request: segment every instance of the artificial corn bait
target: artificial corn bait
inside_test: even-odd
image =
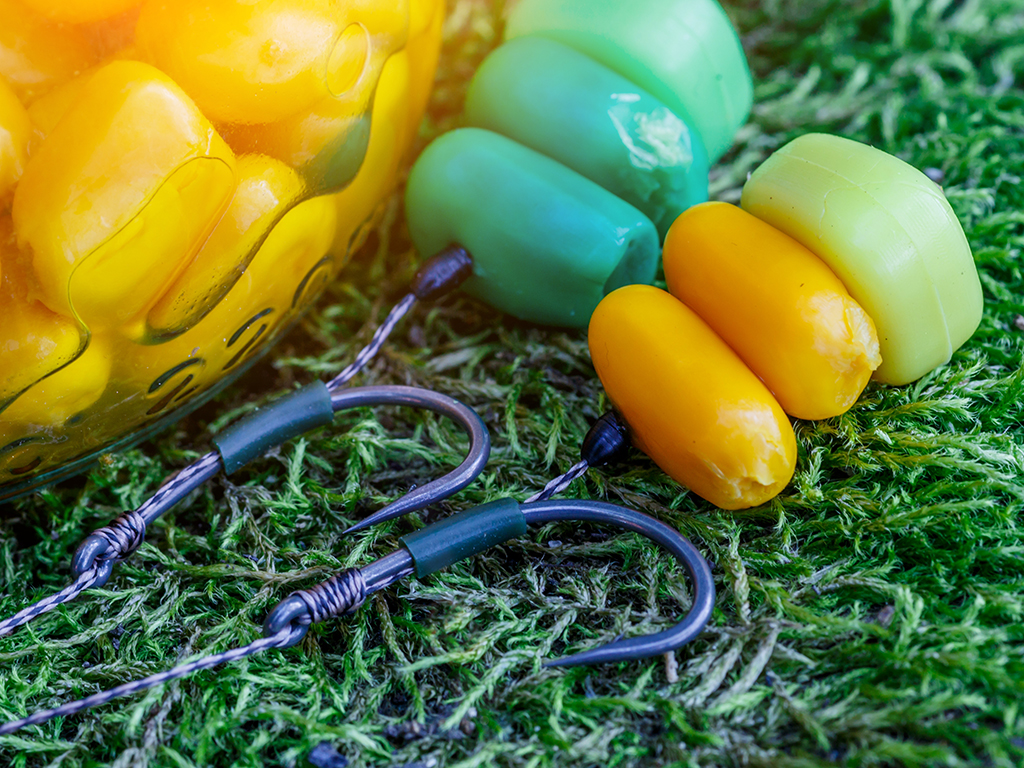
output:
[[[662,236],[681,211],[708,199],[708,156],[700,135],[660,101],[606,67],[565,45],[538,36],[512,39],[492,52],[477,71],[466,96],[466,116],[469,124],[497,132],[554,159],[585,176],[637,208],[652,220]]]
[[[686,210],[671,227],[664,245],[664,268],[669,291],[707,322],[766,385],[789,415],[805,419],[824,419],[843,413],[854,404],[881,361],[877,336],[871,319],[824,263],[795,240],[730,203],[708,203]]]
[[[732,144],[736,131],[746,120],[752,104],[752,80],[738,36],[720,5],[714,0],[642,0],[631,2],[619,0],[521,0],[510,13],[506,33],[509,40],[526,35],[541,35],[569,45],[596,60],[646,90],[699,132],[712,162],[717,161]]]
[[[29,143],[33,134],[33,125],[28,113],[9,86],[0,77],[0,210],[6,207],[15,185],[19,181],[28,158]]]
[[[340,6],[330,0],[298,0],[241,7],[237,0],[220,0],[198,11],[190,4],[159,7],[148,3],[140,21],[140,39],[152,58],[190,82],[194,77],[201,107],[214,116],[232,145],[246,152],[269,154],[300,171],[310,188],[323,192],[338,192],[354,179],[365,157],[371,131],[371,107],[385,62],[407,41],[408,3],[351,2]],[[192,18],[198,13],[215,14],[232,28],[245,21],[247,33],[229,46],[222,45],[221,39],[192,29]],[[184,50],[166,45],[161,29],[162,21],[183,25]],[[248,75],[259,80],[260,87],[245,80]],[[191,16],[181,17],[182,11],[191,9]]]
[[[76,102],[32,158],[16,191],[12,212],[20,246],[30,248],[43,302],[54,312],[77,317],[89,328],[119,328],[136,323],[187,266],[228,206],[235,187],[235,156],[185,94],[166,75],[143,63],[114,61],[92,76]],[[126,155],[125,141],[136,143],[139,147]]]
[[[775,153],[751,175],[743,190],[742,207],[793,238],[823,259],[875,322],[883,359],[874,377],[881,382],[899,385],[914,381],[945,362],[975,332],[982,315],[982,289],[963,229],[939,188],[920,171],[880,150],[837,136],[810,133],[793,141]]]
[[[442,136],[425,150],[410,175],[406,193],[410,234],[421,253],[435,253],[455,242],[464,246],[474,258],[474,273],[464,286],[468,291],[500,309],[528,321],[561,326],[584,327],[603,296],[621,286],[654,279],[659,253],[658,235],[652,223],[642,213],[589,180],[554,161],[495,133],[468,127]]]
[[[776,496],[793,477],[796,455],[795,437],[787,417],[765,386],[701,318],[670,294],[652,286],[627,286],[608,295],[597,308],[590,322],[588,342],[594,365],[609,397],[629,425],[634,442],[670,476],[710,502],[724,509],[740,509],[758,505]]]
[[[164,343],[137,347],[133,355],[115,361],[112,378],[139,392],[150,416],[160,415],[186,400],[192,394],[242,366],[259,352],[263,342],[280,330],[295,316],[295,310],[319,292],[333,272],[333,260],[328,254],[335,235],[336,215],[334,201],[327,197],[315,197],[293,207],[272,229],[247,267],[224,298],[189,331]]]

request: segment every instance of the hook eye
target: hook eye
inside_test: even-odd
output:
[[[586,521],[608,524],[643,535],[656,543],[673,555],[686,571],[692,584],[693,604],[686,616],[672,628],[650,635],[619,640],[604,646],[552,661],[546,662],[544,666],[572,666],[640,659],[663,654],[677,649],[697,636],[710,619],[715,599],[714,581],[709,566],[693,544],[671,527],[645,514],[608,503],[579,500],[560,500],[523,504],[521,508],[527,523],[533,525],[559,521]]]
[[[434,391],[404,386],[370,386],[336,390],[330,395],[334,413],[356,407],[386,405],[411,407],[433,411],[459,424],[465,431],[470,441],[470,449],[465,459],[456,469],[442,477],[416,489],[384,507],[344,532],[351,533],[428,506],[453,495],[465,488],[482,472],[489,458],[490,444],[488,429],[474,410],[454,399]]]

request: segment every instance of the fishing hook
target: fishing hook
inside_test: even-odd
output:
[[[173,668],[52,709],[40,711],[22,719],[0,725],[0,736],[61,716],[71,715],[188,675],[267,650],[288,648],[302,641],[312,624],[356,611],[370,595],[414,573],[419,579],[454,563],[524,534],[528,526],[560,521],[581,521],[607,524],[646,536],[673,555],[686,571],[692,584],[693,598],[689,611],[675,626],[655,634],[618,640],[603,646],[545,663],[549,667],[563,667],[641,659],[674,651],[698,635],[711,617],[716,592],[709,566],[693,545],[677,531],[645,514],[608,503],[582,500],[546,501],[521,504],[511,499],[501,499],[448,517],[400,539],[401,548],[361,568],[345,570],[317,586],[292,593],[273,609],[264,623],[263,637],[247,645],[199,658]]]

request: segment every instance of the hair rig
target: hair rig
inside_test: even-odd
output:
[[[263,637],[245,646],[202,657],[173,668],[0,726],[0,735],[106,703],[188,675],[267,650],[299,644],[312,624],[356,611],[370,595],[414,574],[421,578],[525,533],[528,526],[569,520],[610,525],[645,536],[676,557],[692,582],[693,596],[691,609],[677,625],[657,633],[617,641],[549,663],[545,666],[570,666],[647,658],[677,649],[698,635],[710,618],[716,594],[709,566],[693,545],[675,529],[641,512],[603,502],[575,500],[554,501],[550,499],[589,468],[617,460],[628,446],[625,428],[613,414],[606,414],[589,430],[581,449],[582,460],[524,503],[505,498],[466,510],[401,538],[402,548],[362,568],[347,570],[312,588],[291,593],[270,614],[263,625]],[[220,470],[231,474],[272,447],[316,427],[330,424],[336,412],[359,406],[400,405],[429,409],[452,419],[464,428],[470,439],[469,453],[457,469],[399,498],[345,532],[350,532],[423,508],[463,490],[483,471],[489,457],[490,439],[484,423],[472,409],[447,396],[427,390],[400,386],[344,387],[378,352],[389,334],[418,299],[434,299],[463,282],[473,265],[463,248],[452,247],[426,262],[417,274],[411,292],[394,307],[369,344],[341,374],[327,384],[314,383],[268,404],[214,438],[216,449],[179,473],[136,510],[124,513],[114,523],[93,533],[78,548],[71,568],[76,577],[68,587],[0,623],[0,637],[94,587],[107,583],[114,565],[130,556],[142,543],[146,527]]]
[[[92,533],[78,548],[71,564],[75,579],[64,589],[33,604],[0,623],[0,637],[71,600],[90,588],[103,586],[109,579],[114,565],[130,556],[143,542],[146,528],[206,481],[222,471],[231,474],[276,445],[319,426],[330,424],[336,412],[356,407],[382,405],[404,406],[432,410],[463,426],[470,439],[469,453],[461,465],[445,476],[420,487],[379,511],[383,520],[425,507],[462,489],[472,482],[489,460],[489,434],[475,411],[454,399],[429,390],[402,386],[344,387],[375,357],[392,331],[419,300],[433,301],[459,285],[469,275],[470,263],[460,250],[449,250],[424,263],[413,280],[409,293],[393,307],[386,319],[351,364],[328,383],[316,382],[263,406],[213,438],[215,449],[178,473],[137,509],[124,512],[112,523]]]

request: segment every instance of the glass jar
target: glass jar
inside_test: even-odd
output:
[[[425,108],[440,46],[444,0],[0,0],[0,248],[0,501],[73,472],[102,452],[141,438],[214,392],[284,332],[343,266],[375,224]]]

